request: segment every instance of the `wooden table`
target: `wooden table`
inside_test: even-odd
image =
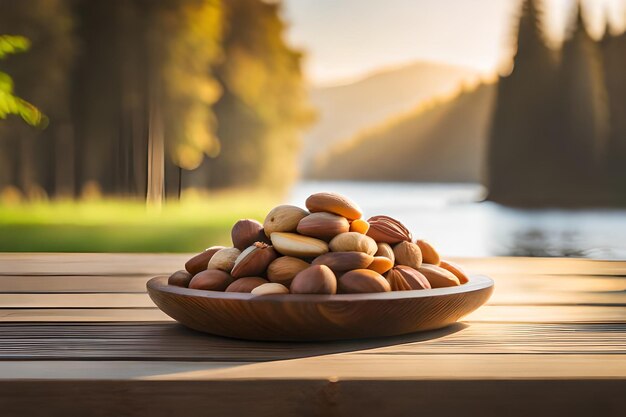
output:
[[[468,270],[494,277],[497,287],[490,302],[458,324],[442,330],[393,338],[332,343],[267,343],[232,340],[197,333],[182,327],[156,309],[144,290],[147,278],[180,269],[187,255],[123,254],[0,254],[0,416],[113,416],[136,415],[156,416],[231,415],[374,415],[435,415],[526,416],[545,415],[626,416],[626,262],[525,258],[459,259]]]

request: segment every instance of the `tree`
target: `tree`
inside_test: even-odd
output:
[[[529,201],[553,188],[548,181],[556,175],[553,156],[556,151],[554,114],[555,110],[555,53],[546,46],[541,26],[541,11],[537,8],[535,0],[525,0],[522,5],[517,35],[517,50],[513,59],[513,68],[510,75],[500,78],[488,149],[487,161],[489,198],[497,201],[512,202],[517,199]]]
[[[204,166],[189,175],[189,185],[219,187],[264,185],[279,189],[288,185],[295,177],[296,155],[299,148],[299,131],[311,121],[313,114],[308,105],[301,72],[301,54],[288,46],[284,39],[285,26],[280,15],[280,4],[251,0],[230,0],[224,3],[224,29],[223,42],[224,58],[215,69],[216,76],[223,88],[223,94],[214,107],[218,122],[217,136],[220,140],[220,154],[214,159],[205,160]]]
[[[563,192],[586,196],[593,201],[606,191],[606,184],[601,183],[606,179],[606,163],[609,127],[608,122],[609,114],[608,101],[601,53],[597,43],[589,35],[584,24],[581,4],[577,5],[575,22],[570,26],[570,34],[563,46],[561,63],[559,67],[560,107],[562,113],[560,121],[563,128],[561,137],[567,141],[567,146],[562,147],[562,159],[568,164],[563,167],[568,171],[569,181],[564,186]]]
[[[624,70],[626,66],[626,32],[616,35],[611,35],[609,28],[607,27],[602,43],[606,85],[609,96],[610,118],[609,140],[607,147],[609,176],[613,181],[613,186],[617,195],[622,201],[626,200],[626,78]]]

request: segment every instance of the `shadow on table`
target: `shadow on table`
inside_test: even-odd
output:
[[[268,342],[233,339],[210,335],[195,331],[178,324],[165,324],[159,329],[155,329],[154,339],[155,347],[163,344],[160,340],[169,344],[175,339],[180,349],[163,351],[164,359],[173,360],[222,361],[268,361],[300,358],[330,354],[374,349],[405,344],[412,344],[429,341],[453,334],[460,331],[469,326],[465,323],[455,323],[445,328],[399,336],[379,338],[324,342]]]

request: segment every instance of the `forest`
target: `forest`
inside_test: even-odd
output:
[[[512,206],[626,206],[626,34],[608,25],[601,40],[589,36],[582,7],[574,9],[560,48],[547,42],[544,32],[545,20],[538,0],[525,0],[511,30],[515,53],[510,68],[495,80],[485,81],[483,85],[464,87],[453,97],[435,98],[410,111],[368,128],[338,143],[318,159],[311,175],[315,179],[373,180],[435,182],[482,182],[488,191],[488,199]]]
[[[233,187],[257,187],[286,188],[295,176],[300,131],[314,120],[315,112],[308,103],[301,72],[301,52],[286,45],[280,4],[253,0],[175,0],[167,1],[133,0],[119,1],[97,0],[0,0],[0,34],[18,35],[28,42],[28,46],[0,57],[0,75],[9,75],[13,96],[40,109],[43,122],[24,123],[18,116],[9,116],[0,122],[0,192],[15,192],[29,199],[110,196],[155,200],[179,197],[182,188],[219,189]]]
[[[603,38],[596,42],[588,33],[580,4],[562,47],[556,51],[547,46],[541,27],[541,11],[533,0],[525,0],[518,28],[517,49],[511,74],[500,78],[487,155],[487,186],[491,200],[514,205],[626,205],[626,33],[613,34],[610,27],[606,28]]]

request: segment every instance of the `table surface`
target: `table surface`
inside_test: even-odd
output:
[[[162,416],[184,413],[188,415],[242,415],[254,409],[255,415],[411,415],[425,413],[440,415],[474,414],[479,415],[626,415],[626,262],[535,258],[492,258],[454,259],[469,272],[490,275],[495,281],[495,291],[489,303],[452,326],[440,330],[390,338],[324,343],[279,343],[242,341],[211,336],[188,330],[159,311],[146,294],[145,283],[150,278],[180,269],[189,255],[169,254],[36,254],[0,253],[0,408],[8,415],[139,415]]]

